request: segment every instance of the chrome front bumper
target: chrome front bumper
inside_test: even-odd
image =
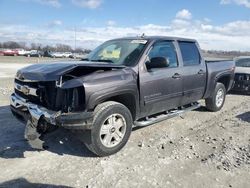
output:
[[[41,135],[45,132],[40,132],[38,126],[42,126],[46,128],[47,128],[47,123],[51,124],[56,125],[56,118],[60,113],[61,112],[58,113],[52,112],[48,110],[47,109],[29,102],[21,97],[14,93],[10,96],[10,101],[11,109],[13,113],[16,117],[20,117],[20,116],[27,121],[24,134],[25,139],[26,139],[32,148],[41,150],[45,149],[44,141],[41,139]],[[46,123],[44,124],[43,119]]]
[[[14,93],[10,96],[10,103],[14,116],[15,114],[17,115],[23,117],[21,118],[27,121],[29,120],[31,121],[33,125],[37,126],[40,120],[45,120],[45,122],[50,124],[53,125],[61,126],[70,129],[90,129],[92,124],[93,116],[93,112],[86,112],[88,111],[78,112],[63,113],[60,111],[52,111],[47,109],[47,108],[34,104]]]
[[[17,110],[21,112],[27,113],[28,112],[30,114],[32,123],[35,125],[37,125],[42,116],[48,123],[55,125],[56,125],[56,119],[61,113],[60,111],[58,112],[51,111],[45,108],[27,101],[28,100],[24,99],[21,97],[14,93],[10,96],[10,105],[13,107]]]
[[[42,139],[41,135],[45,133],[49,125],[55,126],[56,125],[71,129],[90,129],[91,125],[92,125],[93,113],[91,112],[67,113],[62,113],[61,111],[55,112],[56,111],[51,111],[43,107],[30,102],[14,93],[10,97],[10,104],[12,112],[18,119],[20,118],[26,120],[26,124],[24,136],[32,148],[41,150],[45,149],[44,141]],[[42,129],[44,131],[38,131]]]

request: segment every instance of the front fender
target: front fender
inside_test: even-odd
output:
[[[105,101],[106,101],[111,98],[117,96],[129,94],[135,97],[135,101],[139,101],[138,99],[139,97],[138,92],[136,87],[135,89],[133,85],[130,89],[127,85],[128,89],[123,89],[117,90],[117,88],[116,87],[110,88],[109,89],[96,92],[89,96],[88,103],[87,101],[86,107],[88,110],[92,110],[99,104]]]

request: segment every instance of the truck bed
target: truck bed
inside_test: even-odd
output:
[[[222,75],[228,76],[228,77],[230,81],[231,82],[233,81],[232,75],[234,78],[234,74],[235,62],[232,60],[208,60],[210,61],[205,60],[207,68],[207,73],[208,71],[207,78],[207,89],[205,94],[204,97],[205,98],[211,95],[211,90],[212,92],[214,88],[211,88],[216,84],[214,84],[218,78],[219,77]],[[232,88],[230,87],[227,89],[229,90]],[[228,83],[230,85],[232,85],[232,83]]]

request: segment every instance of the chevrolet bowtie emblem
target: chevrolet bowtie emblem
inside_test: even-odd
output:
[[[30,90],[27,86],[22,86],[21,91],[22,92],[26,95],[28,95]]]

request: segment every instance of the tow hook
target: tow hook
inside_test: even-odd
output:
[[[42,133],[39,133],[37,126],[38,125],[33,124],[31,120],[28,120],[25,128],[25,134],[24,136],[25,138],[28,142],[30,146],[34,149],[42,150],[46,149],[46,146],[44,146],[44,142],[42,139],[41,141]]]

